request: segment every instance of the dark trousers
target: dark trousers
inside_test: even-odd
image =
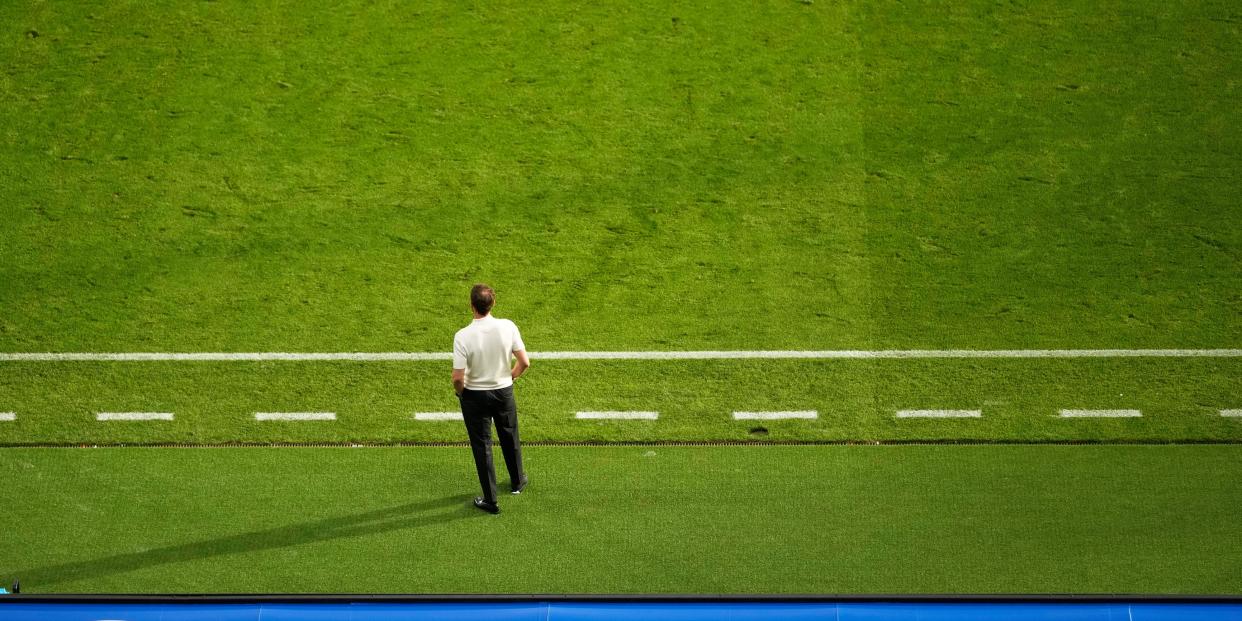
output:
[[[495,390],[463,390],[460,400],[463,417],[468,434],[484,499],[489,502],[497,503],[497,486],[492,454],[491,426],[494,419],[503,455],[512,484],[518,486],[525,477],[523,468],[518,430],[517,408],[512,386]]]

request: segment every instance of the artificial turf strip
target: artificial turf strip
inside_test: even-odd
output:
[[[465,448],[289,449],[11,449],[0,451],[0,476],[5,482],[4,538],[0,538],[0,579],[20,577],[27,592],[270,592],[933,593],[1047,592],[1242,593],[1242,525],[1235,517],[1242,500],[1242,449],[1222,446],[880,446],[779,447],[536,447],[526,450],[531,486],[521,497],[502,496],[502,515],[487,516],[465,504],[477,492],[469,452]]]
[[[264,0],[250,3],[4,3],[0,10],[0,247],[0,351],[441,351],[461,324],[467,285],[484,280],[497,286],[500,304],[539,349],[888,348],[1002,347],[1236,347],[1242,339],[1242,227],[1238,227],[1242,108],[1236,105],[1241,49],[1234,1],[1129,0],[1122,6],[1088,2],[908,2],[582,3],[557,0],[519,8],[439,2],[376,4],[353,0],[321,4]]]
[[[1080,441],[1242,441],[1242,418],[1220,416],[1220,411],[1237,407],[1242,359],[794,360],[654,361],[536,361],[517,386],[522,437],[530,441],[593,441],[612,442],[669,440],[870,441],[883,440]],[[377,443],[465,441],[462,423],[414,421],[413,413],[456,411],[447,362],[379,363],[335,362],[226,362],[72,363],[0,363],[0,411],[14,412],[17,420],[0,423],[0,445],[267,442],[354,442]],[[981,409],[982,418],[963,420],[897,419],[898,409]],[[652,421],[576,421],[575,411],[657,410],[660,419]],[[815,420],[737,421],[733,411],[781,411],[817,410]],[[336,421],[265,422],[253,420],[255,412],[334,412]],[[1139,409],[1140,418],[1111,419],[1059,418],[1060,409]],[[96,412],[170,412],[174,421],[99,422]]]

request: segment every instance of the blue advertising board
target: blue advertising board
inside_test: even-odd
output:
[[[638,619],[645,621],[792,621],[828,619],[835,621],[966,621],[994,619],[1021,621],[1152,621],[1194,620],[1201,621],[1242,621],[1242,602],[1095,601],[1091,602],[1061,601],[788,601],[575,601],[571,600],[527,601],[273,601],[229,602],[210,601],[26,601],[22,598],[0,598],[0,621],[318,621],[322,620],[379,621],[413,620],[428,621],[611,621]]]

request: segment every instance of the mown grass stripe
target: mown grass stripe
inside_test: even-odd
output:
[[[531,359],[554,360],[701,360],[724,359],[921,359],[946,358],[1106,358],[1129,357],[1242,357],[1242,349],[1052,349],[1030,350],[950,350],[726,350],[712,351],[590,351],[530,352]],[[451,354],[446,352],[147,352],[90,353],[0,353],[0,361],[21,362],[116,361],[138,362],[143,361],[442,361],[451,359]]]
[[[1088,440],[1082,439],[968,439],[857,439],[823,440],[547,440],[522,441],[522,446],[553,447],[671,447],[694,446],[729,447],[801,446],[1116,446],[1242,446],[1242,438],[1206,439],[1193,438]],[[291,441],[269,442],[247,441],[211,442],[96,442],[92,443],[68,442],[0,442],[0,452],[21,449],[224,449],[239,448],[268,449],[349,448],[353,449],[394,447],[413,448],[459,448],[471,446],[467,440],[457,441],[381,441],[377,442],[337,441]]]
[[[524,551],[497,560],[521,579],[504,584],[510,592],[553,593],[659,592],[675,578],[678,591],[758,593],[941,592],[956,584],[961,592],[1171,591],[1235,592],[1242,553],[1242,523],[1235,519],[1242,489],[1219,476],[1238,466],[1237,449],[1218,447],[941,447],[763,447],[658,449],[652,458],[635,448],[546,448],[525,455],[539,488],[505,501],[500,524],[467,505],[475,493],[468,449],[141,451],[0,451],[5,490],[5,571],[37,591],[51,593],[285,592],[292,585],[305,592],[463,592],[478,575],[478,559],[463,553],[486,531],[514,536]],[[159,537],[125,525],[150,523],[166,498],[177,500],[177,522]],[[1101,536],[1101,528],[1077,526],[1103,524],[1125,537]],[[720,476],[705,476],[705,468],[730,475],[722,494]],[[1169,516],[1195,514],[1170,531]],[[981,542],[1004,542],[1006,559]],[[97,516],[93,521],[57,519],[77,513]],[[1083,570],[1070,561],[1082,558],[1094,565]],[[1132,572],[1135,563],[1150,563],[1150,571]],[[477,585],[478,591],[498,590],[494,583]],[[719,545],[723,541],[746,541],[754,545]],[[807,536],[827,528],[833,536]]]
[[[750,361],[566,361],[535,367],[534,375],[517,383],[518,399],[528,423],[523,440],[745,440],[762,434],[765,426],[773,439],[841,440],[860,439],[950,440],[1048,438],[1067,440],[1145,439],[1226,439],[1238,436],[1238,418],[1219,418],[1220,409],[1242,408],[1235,395],[1242,359],[1110,359],[1106,360]],[[426,406],[460,408],[442,384],[448,363],[40,363],[0,365],[0,408],[20,413],[21,424],[0,424],[0,442],[7,444],[52,442],[79,443],[354,441],[441,441],[458,439],[461,423],[418,422],[410,418]],[[177,414],[176,424],[96,423],[93,414],[147,404]],[[832,410],[818,421],[738,421],[731,416],[740,406],[749,411],[795,407]],[[575,421],[574,413],[599,407],[640,406],[660,413],[659,421]],[[254,412],[333,411],[343,424],[255,424]],[[1143,418],[1059,419],[1058,408],[1123,407],[1142,409]],[[894,418],[899,409],[988,408],[982,418]],[[768,388],[772,377],[785,377],[793,388],[774,395]],[[219,415],[198,416],[204,406]]]
[[[809,411],[761,411],[757,412],[737,411],[733,412],[733,418],[736,420],[769,420],[792,419],[816,419],[818,415],[814,409]]]
[[[658,419],[658,412],[652,411],[581,411],[576,413],[575,418],[580,419],[621,419],[628,420],[632,419],[647,420],[653,420]]]
[[[174,419],[174,413],[158,412],[101,412],[96,415],[97,421],[137,421],[160,420],[170,421]]]
[[[896,415],[899,418],[978,418],[982,416],[981,410],[899,410]]]
[[[420,412],[413,415],[414,420],[423,421],[458,421],[463,420],[463,415],[459,412]]]
[[[290,412],[286,413],[270,412],[260,412],[255,414],[255,419],[262,421],[295,421],[336,420],[336,413],[328,412]]]
[[[1058,415],[1063,418],[1116,418],[1141,417],[1141,410],[1131,409],[1097,410],[1077,409],[1061,409]]]

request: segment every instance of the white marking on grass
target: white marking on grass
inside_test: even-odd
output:
[[[101,412],[96,415],[97,421],[114,421],[119,420],[134,421],[157,420],[174,420],[174,413],[148,412]]]
[[[1242,349],[1054,349],[1032,350],[732,350],[698,351],[578,351],[530,353],[531,359],[552,360],[636,360],[785,359],[918,359],[941,358],[1108,358],[1131,357],[1242,357]],[[451,352],[312,352],[308,353],[266,352],[235,353],[231,352],[131,352],[127,353],[0,353],[0,362],[95,361],[442,361],[451,359]]]
[[[732,413],[735,420],[768,420],[791,419],[817,419],[817,411],[812,410],[810,411],[770,411],[752,412],[736,411]]]
[[[1222,417],[1242,417],[1242,409],[1226,409],[1219,412]]]
[[[1108,410],[1061,409],[1059,415],[1060,417],[1067,418],[1088,418],[1099,417],[1106,418],[1129,417],[1141,417],[1141,410],[1130,409]]]
[[[576,413],[575,419],[630,419],[653,420],[658,419],[658,412],[652,411],[581,411]]]
[[[12,412],[0,412],[0,421],[14,421],[16,418],[16,414]]]
[[[298,353],[264,352],[240,353],[225,352],[153,353],[135,352],[126,353],[0,353],[0,361],[27,361],[46,362],[69,361],[87,361],[91,362],[106,361],[141,362],[152,361],[356,361],[406,361],[451,360],[451,353],[408,353],[404,352],[350,353]]]
[[[463,420],[463,416],[461,412],[420,412],[414,414],[413,419],[421,421],[447,421],[454,420],[458,421]]]
[[[982,416],[981,410],[899,410],[896,415],[899,418],[978,418]]]
[[[336,413],[328,412],[292,412],[284,413],[260,412],[255,414],[255,419],[262,421],[302,421],[325,420],[336,420]]]

